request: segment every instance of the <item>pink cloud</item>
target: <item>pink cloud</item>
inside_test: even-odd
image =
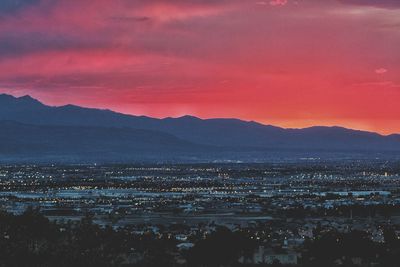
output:
[[[270,3],[270,5],[275,6],[282,6],[287,4],[289,2],[286,0],[271,0]]]
[[[375,73],[380,75],[383,74],[387,73],[389,71],[387,69],[383,68],[379,68],[375,70]]]

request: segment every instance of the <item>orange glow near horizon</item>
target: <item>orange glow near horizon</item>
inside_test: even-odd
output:
[[[39,0],[35,1],[21,1],[15,6],[0,6],[0,92],[19,96],[28,94],[48,105],[73,104],[90,107],[105,108],[129,114],[153,116],[158,118],[191,115],[203,118],[236,118],[285,127],[300,128],[318,125],[343,127],[378,132],[382,134],[400,133],[400,43],[400,3],[392,0],[371,1],[355,0],[326,0],[248,1],[236,0],[200,1],[196,0],[96,1]]]

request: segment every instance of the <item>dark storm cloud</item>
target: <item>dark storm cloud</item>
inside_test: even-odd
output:
[[[4,15],[13,13],[25,7],[37,4],[41,1],[39,0],[1,0],[0,3],[0,15]]]
[[[71,36],[59,34],[47,34],[38,32],[36,33],[6,33],[0,34],[0,55],[3,59],[7,57],[22,56],[33,53],[66,50],[70,50],[89,49],[94,47],[99,48],[107,46],[106,42],[97,38],[86,38],[82,37],[78,38]]]
[[[129,22],[127,23],[136,22],[143,22],[150,21],[151,19],[150,17],[144,16],[129,16],[131,17],[125,16],[113,16],[115,17],[110,17],[111,22],[112,21],[119,22]]]
[[[381,8],[385,8],[396,9],[400,8],[400,0],[340,0],[338,1],[345,4],[360,5],[365,6],[369,6]]]
[[[0,43],[0,56],[5,57],[3,56],[23,55],[23,54],[35,52],[43,50],[47,50],[50,48],[65,48],[69,46],[71,42],[64,37],[60,36],[47,36],[43,34],[39,33],[31,33],[27,34],[3,34],[1,37],[2,41]]]

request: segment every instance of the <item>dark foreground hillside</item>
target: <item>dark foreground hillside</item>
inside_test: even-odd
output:
[[[17,216],[3,212],[0,213],[0,267],[67,267],[138,266],[183,266],[224,267],[237,266],[282,266],[277,259],[271,264],[257,265],[245,262],[251,262],[254,251],[259,250],[260,245],[256,240],[249,238],[251,229],[243,229],[232,232],[227,228],[219,227],[205,235],[199,234],[193,241],[194,247],[183,249],[177,247],[178,232],[185,225],[175,225],[168,227],[159,226],[161,231],[157,234],[149,232],[135,232],[128,227],[116,229],[94,225],[89,215],[78,222],[53,223],[44,217],[36,210],[28,209],[24,214]],[[375,243],[368,238],[368,233],[360,231],[353,231],[345,234],[326,229],[317,229],[313,240],[308,240],[298,252],[299,258],[297,266],[309,267],[326,266],[360,266],[397,267],[400,260],[400,241],[396,238],[393,230],[389,227],[384,230],[385,243]],[[263,248],[269,244],[262,244]],[[281,248],[275,248],[278,252]]]

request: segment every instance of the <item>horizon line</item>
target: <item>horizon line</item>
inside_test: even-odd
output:
[[[179,119],[189,117],[205,121],[208,120],[219,120],[217,119],[226,120],[236,120],[245,122],[250,123],[255,123],[260,125],[273,127],[278,128],[285,130],[302,130],[306,129],[322,127],[327,128],[338,128],[350,130],[377,134],[384,137],[395,136],[400,135],[400,133],[396,132],[388,133],[382,133],[375,131],[365,129],[355,128],[345,126],[341,125],[327,125],[315,124],[311,126],[301,127],[285,127],[280,125],[274,124],[265,123],[260,121],[254,120],[250,120],[233,117],[208,117],[208,118],[190,114],[187,114],[178,116],[154,117],[147,115],[142,114],[142,115],[117,111],[109,108],[100,108],[87,106],[77,105],[72,103],[61,105],[51,105],[47,104],[41,100],[28,94],[18,96],[10,93],[0,93],[0,96],[7,96],[12,97],[15,99],[30,98],[38,102],[43,105],[50,107],[59,108],[63,107],[72,106],[88,109],[92,109],[106,111],[128,116],[141,117],[146,117],[146,118],[163,120],[168,119]]]

